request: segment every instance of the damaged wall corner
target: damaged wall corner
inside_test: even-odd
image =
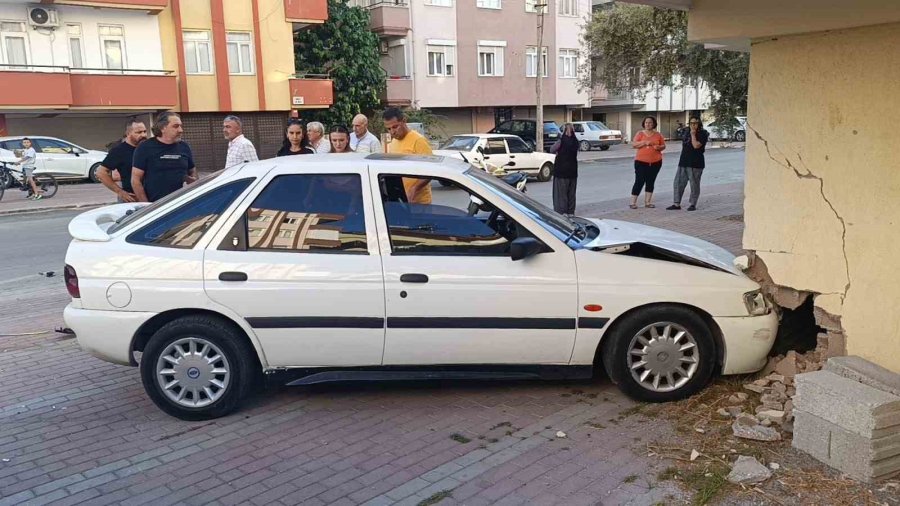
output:
[[[810,292],[798,290],[776,284],[773,280],[764,261],[753,250],[747,253],[749,264],[745,272],[751,279],[760,284],[764,293],[780,307],[795,310],[803,304],[812,293]]]

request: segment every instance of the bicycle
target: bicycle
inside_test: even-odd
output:
[[[11,163],[7,162],[0,162],[0,199],[1,201],[7,188],[17,188],[23,191],[27,191],[27,197],[30,197],[33,193],[31,186],[25,179],[23,170],[13,169]],[[52,198],[56,193],[58,189],[58,185],[55,177],[49,174],[34,174],[33,176],[37,185],[42,191],[42,198]],[[14,173],[20,173],[21,179],[14,174]]]

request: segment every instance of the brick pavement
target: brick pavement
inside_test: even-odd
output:
[[[136,369],[111,365],[86,355],[71,337],[50,332],[16,337],[0,336],[0,504],[211,504],[415,504],[445,490],[451,495],[440,504],[633,504],[676,503],[686,499],[672,482],[659,482],[655,476],[669,463],[646,456],[646,444],[671,433],[663,422],[626,413],[633,404],[605,380],[574,382],[439,382],[341,386],[337,385],[271,389],[249,402],[242,411],[215,421],[188,423],[166,416],[146,398]],[[579,210],[584,214],[663,225],[715,241],[736,252],[740,247],[742,194],[737,186],[706,188],[701,210],[695,213],[623,209],[625,200]],[[16,301],[0,303],[0,334],[41,332],[62,324],[60,312],[67,298],[59,278],[43,278],[29,284]]]

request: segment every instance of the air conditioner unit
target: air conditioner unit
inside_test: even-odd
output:
[[[52,8],[40,7],[28,7],[28,13],[29,23],[36,28],[55,28],[59,26],[59,19],[57,10]]]
[[[379,47],[381,55],[385,55],[389,54],[389,46],[387,41],[380,41]]]

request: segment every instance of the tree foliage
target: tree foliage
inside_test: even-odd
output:
[[[642,96],[646,89],[658,86],[693,84],[701,80],[709,86],[712,93],[711,111],[717,119],[716,123],[727,129],[734,128],[734,116],[746,112],[749,55],[745,53],[706,49],[687,40],[687,16],[685,12],[631,4],[615,3],[609,8],[596,12],[583,31],[583,41],[590,55],[583,68],[581,86],[587,89],[599,83],[612,93],[629,92],[636,96]]]
[[[333,80],[334,104],[328,110],[315,110],[302,113],[304,120],[316,120],[328,125],[340,123],[349,125],[356,113],[373,111],[379,104],[379,97],[385,86],[385,71],[380,67],[379,38],[369,28],[369,13],[366,9],[350,6],[343,0],[328,0],[329,19],[323,24],[300,31],[294,36],[296,70],[301,74],[326,74]]]

